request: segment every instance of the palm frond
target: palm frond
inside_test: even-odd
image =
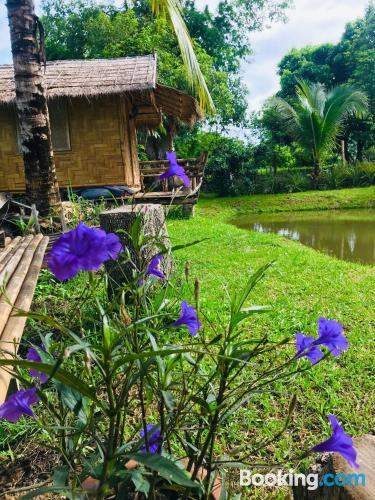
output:
[[[170,21],[175,33],[180,48],[182,59],[187,70],[188,82],[192,90],[195,91],[199,98],[201,109],[210,114],[215,113],[215,107],[208,89],[193,47],[192,41],[189,34],[186,24],[183,18],[182,8],[179,0],[151,0],[152,12],[157,16],[166,16]]]
[[[300,117],[296,109],[283,99],[278,97],[271,97],[266,101],[265,106],[267,108],[272,108],[276,110],[282,120],[284,120],[285,128],[293,135],[299,135],[301,127],[300,124]]]
[[[324,111],[324,106],[326,99],[326,92],[323,85],[319,83],[315,83],[309,84],[307,81],[299,79],[297,82],[296,93],[301,105],[308,111],[311,113],[315,112],[322,116]]]
[[[321,83],[309,83],[303,80],[299,80],[296,87],[297,103],[292,106],[284,100],[279,98],[273,98],[269,100],[267,105],[271,105],[278,111],[281,118],[285,120],[285,125],[306,150],[310,151],[315,162],[319,164],[323,154],[332,150],[347,117],[352,114],[362,116],[368,111],[368,100],[366,94],[348,85],[340,85],[327,92]]]
[[[331,89],[327,96],[324,111],[324,119],[322,125],[322,135],[324,148],[328,150],[334,148],[336,137],[341,131],[346,118],[353,114],[359,116],[365,115],[368,110],[368,99],[365,93],[355,89],[351,86],[347,85],[341,85]]]

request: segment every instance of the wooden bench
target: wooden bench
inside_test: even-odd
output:
[[[6,238],[4,248],[0,248],[0,358],[12,358],[17,352],[26,322],[26,317],[11,314],[14,308],[29,311],[48,242],[48,237],[39,234],[22,237],[17,237],[10,241]],[[5,400],[11,378],[11,373],[3,367],[0,371],[0,404]]]
[[[188,216],[192,214],[194,206],[197,202],[204,177],[204,172],[208,157],[208,153],[204,152],[198,158],[182,159],[178,159],[177,163],[184,167],[186,174],[189,178],[191,183],[191,189],[181,188],[179,181],[176,185],[176,179],[172,177],[156,184],[161,191],[148,191],[148,184],[155,185],[156,179],[168,169],[171,163],[167,160],[140,161],[140,165],[142,186],[142,191],[133,196],[136,203],[154,203],[168,205],[181,205],[183,209],[184,214]]]

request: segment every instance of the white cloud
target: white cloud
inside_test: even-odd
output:
[[[295,8],[288,12],[288,23],[275,25],[269,29],[259,33],[253,33],[250,37],[250,43],[254,53],[250,62],[243,63],[243,70],[244,80],[247,84],[250,91],[249,104],[250,110],[259,109],[264,99],[277,91],[279,82],[277,72],[277,65],[285,53],[292,48],[298,48],[308,45],[315,45],[328,42],[334,43],[339,40],[347,22],[351,21],[363,15],[369,0],[295,0]]]
[[[259,33],[253,33],[250,37],[250,43],[254,52],[249,62],[243,63],[242,68],[243,78],[250,91],[249,106],[250,110],[259,109],[264,99],[273,94],[278,88],[277,64],[288,50],[294,47],[298,48],[309,44],[313,45],[328,42],[338,42],[346,23],[362,15],[369,0],[295,0],[295,7],[288,12],[289,21],[285,24],[277,24]],[[0,63],[11,62],[9,35],[5,5],[1,1],[0,6]],[[202,9],[206,4],[213,11],[219,0],[197,0],[197,5]],[[35,2],[39,6],[39,0]]]

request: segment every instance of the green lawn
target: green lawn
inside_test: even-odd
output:
[[[284,195],[264,195],[222,199],[205,197],[198,204],[196,216],[189,220],[169,220],[168,227],[174,245],[209,238],[199,244],[176,252],[178,272],[182,272],[185,261],[190,261],[191,275],[199,278],[201,285],[201,309],[213,323],[216,330],[220,330],[223,316],[228,312],[228,294],[236,290],[246,282],[248,276],[262,265],[274,261],[264,280],[258,285],[248,305],[272,305],[270,312],[256,316],[244,326],[240,335],[248,337],[267,333],[271,340],[279,340],[289,336],[291,340],[283,356],[293,355],[295,351],[293,337],[297,330],[316,336],[316,323],[320,316],[338,320],[344,325],[350,346],[349,351],[336,359],[331,359],[288,384],[276,383],[273,393],[256,395],[234,415],[221,437],[218,451],[247,443],[251,446],[271,437],[282,429],[292,394],[297,393],[298,401],[293,420],[287,432],[250,457],[253,463],[280,463],[286,465],[291,458],[296,458],[304,451],[330,434],[326,416],[333,412],[341,420],[347,432],[356,435],[373,431],[375,422],[375,371],[373,358],[375,349],[375,267],[344,262],[315,251],[298,243],[274,234],[257,233],[239,229],[229,222],[237,214],[292,210],[370,208],[375,206],[375,188],[369,188]],[[45,305],[64,319],[66,301],[80,293],[80,279],[58,285],[50,280],[49,272],[43,271],[33,302],[39,307]],[[4,424],[0,431],[0,458],[8,459],[12,450],[21,439],[39,442],[42,438],[32,420],[23,419],[17,424]],[[269,496],[260,488],[256,491],[244,491],[242,498],[287,498],[285,490],[272,492]],[[23,337],[25,341],[36,340],[37,329],[30,322]],[[254,364],[251,369],[260,371],[280,361],[270,357],[262,365]],[[306,463],[296,462],[293,469],[301,472]],[[238,470],[233,471],[234,485],[238,487]],[[186,300],[192,301],[187,292]]]
[[[273,211],[375,207],[375,187],[348,190],[275,195],[263,195],[226,199],[202,199],[198,205],[196,216],[189,220],[173,220],[169,222],[169,232],[175,244],[206,238],[202,243],[178,252],[178,261],[181,266],[188,259],[191,263],[192,274],[200,279],[202,306],[214,320],[217,314],[225,313],[227,307],[226,288],[233,292],[241,286],[252,271],[271,261],[276,261],[252,296],[252,305],[272,305],[272,312],[254,317],[242,335],[254,335],[258,333],[268,333],[276,340],[299,331],[316,336],[316,323],[319,316],[340,321],[344,326],[350,343],[349,351],[336,359],[331,359],[303,376],[289,388],[280,384],[278,394],[263,397],[243,410],[232,423],[233,439],[250,439],[254,436],[271,435],[272,431],[279,429],[287,411],[288,399],[295,390],[299,396],[295,418],[289,432],[267,450],[270,460],[282,461],[295,452],[322,439],[321,429],[325,429],[328,437],[327,414],[334,413],[341,419],[347,432],[357,435],[373,430],[375,421],[375,368],[373,359],[375,348],[375,267],[345,262],[317,252],[298,243],[274,234],[263,234],[236,228],[228,222],[236,214]],[[291,354],[294,346],[288,348]]]

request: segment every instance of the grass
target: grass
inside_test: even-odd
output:
[[[375,315],[374,310],[375,268],[341,261],[274,234],[257,233],[237,228],[229,222],[235,216],[241,214],[297,210],[370,208],[375,206],[375,187],[337,191],[311,192],[287,195],[262,195],[227,199],[205,198],[198,204],[196,217],[189,220],[169,220],[168,227],[174,245],[209,238],[197,245],[179,251],[176,256],[180,273],[185,261],[189,259],[192,276],[200,278],[201,308],[219,330],[228,309],[228,296],[245,284],[249,274],[268,262],[275,262],[252,296],[249,305],[272,305],[270,312],[255,317],[242,328],[241,335],[249,337],[267,333],[273,341],[290,335],[292,345],[285,347],[289,354],[294,353],[293,336],[297,330],[316,336],[316,322],[320,315],[343,322],[351,346],[348,352],[319,366],[316,370],[309,371],[289,385],[279,383],[272,394],[257,395],[233,417],[220,444],[220,451],[225,451],[229,442],[231,446],[247,443],[254,444],[269,438],[270,444],[253,458],[263,458],[266,462],[287,464],[290,458],[298,458],[302,451],[315,444],[330,433],[327,418],[328,413],[336,414],[348,433],[358,435],[371,432],[374,427],[375,389],[375,372],[373,358],[375,343]],[[63,306],[71,297],[82,293],[76,283],[58,284],[51,282],[48,273],[43,272],[33,301],[39,306],[53,307],[63,322],[68,315]],[[5,426],[0,431],[0,461],[8,459],[17,441],[33,434],[34,430],[25,419],[15,426]],[[288,411],[289,402],[295,392],[299,398],[293,420],[288,431],[277,440],[271,439],[282,427]],[[23,337],[30,342],[36,328],[30,328]],[[284,491],[272,493],[272,498],[287,498]],[[241,498],[257,498],[253,490],[248,497],[246,490]],[[295,470],[301,471],[305,463],[295,466]],[[262,491],[260,498],[267,498]]]
[[[292,383],[290,388],[278,384],[276,395],[265,396],[243,409],[232,423],[233,439],[265,438],[280,427],[287,413],[288,402],[292,393],[297,392],[298,403],[294,420],[289,431],[268,449],[268,459],[282,462],[321,439],[324,431],[328,437],[327,415],[334,412],[342,422],[347,432],[356,435],[370,432],[374,429],[375,387],[375,370],[373,360],[375,344],[375,267],[345,262],[321,253],[275,234],[267,234],[238,229],[229,222],[235,215],[249,213],[276,212],[295,210],[367,208],[375,206],[375,187],[348,190],[275,195],[263,195],[222,199],[202,199],[198,205],[196,217],[187,221],[173,220],[169,222],[169,232],[175,245],[198,239],[209,238],[198,245],[178,252],[178,263],[182,266],[184,261],[190,261],[192,274],[201,281],[201,306],[214,321],[227,310],[227,292],[232,293],[244,284],[250,272],[273,260],[274,264],[252,296],[252,305],[272,305],[272,312],[254,317],[242,334],[247,336],[267,333],[276,340],[297,331],[316,336],[317,320],[320,316],[338,320],[344,325],[350,347],[348,352],[321,365]]]

